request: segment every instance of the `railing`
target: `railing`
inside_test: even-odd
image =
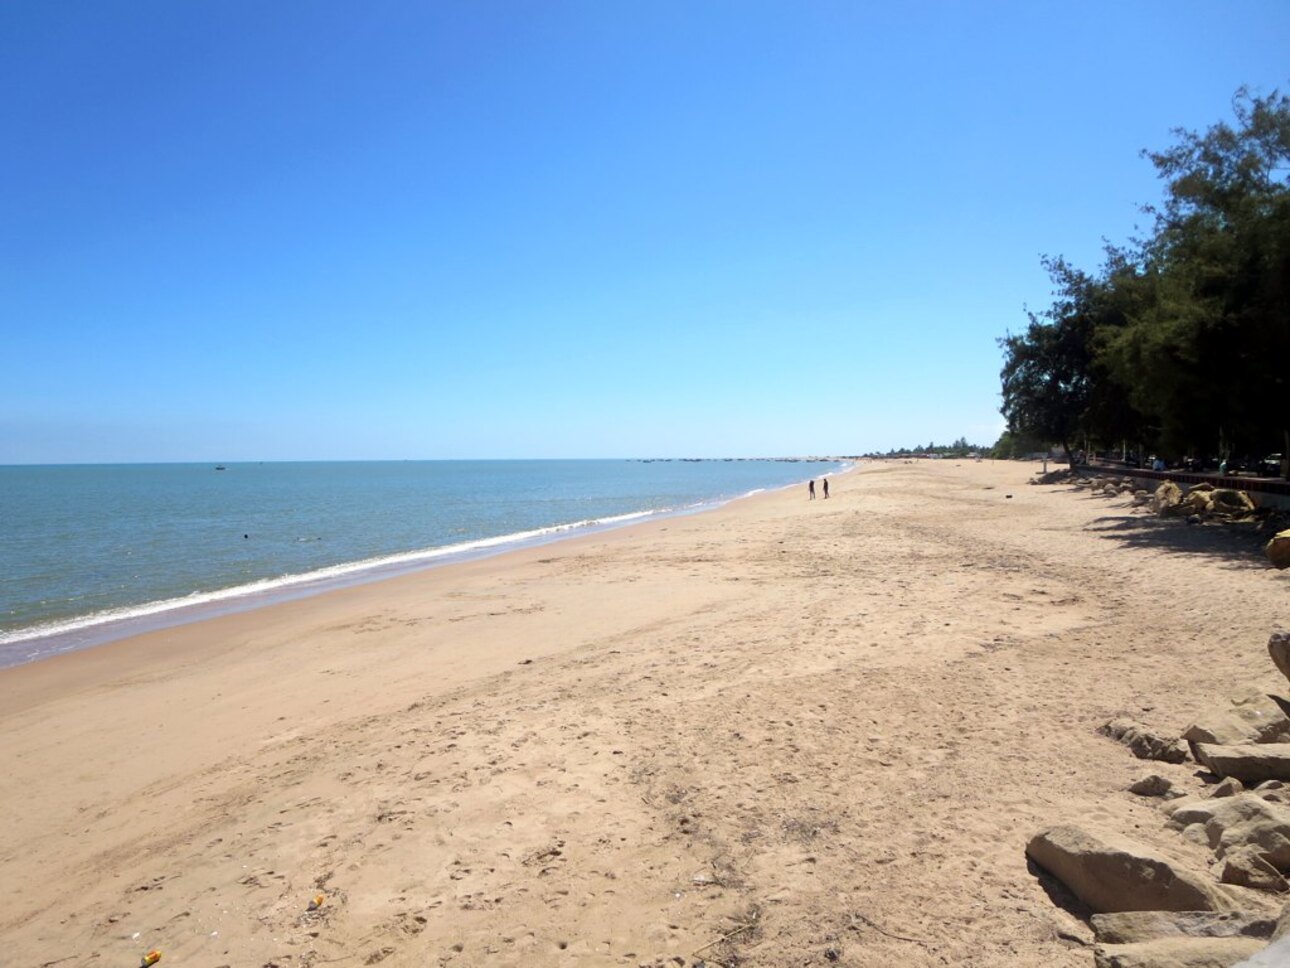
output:
[[[1277,478],[1240,476],[1233,474],[1204,473],[1175,470],[1155,471],[1143,468],[1125,466],[1116,462],[1094,459],[1084,466],[1094,471],[1107,472],[1162,481],[1169,480],[1182,484],[1210,483],[1217,487],[1234,488],[1247,491],[1290,496],[1290,481]]]

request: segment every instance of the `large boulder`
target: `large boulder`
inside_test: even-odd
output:
[[[1117,719],[1109,722],[1100,728],[1099,732],[1124,744],[1139,758],[1163,761],[1171,763],[1183,763],[1187,757],[1187,752],[1180,740],[1170,737],[1162,737],[1154,733],[1144,726],[1124,719]]]
[[[1129,944],[1169,937],[1243,937],[1270,939],[1277,926],[1276,918],[1245,913],[1135,911],[1094,914],[1090,920],[1098,944]]]
[[[1183,495],[1181,490],[1177,484],[1171,481],[1165,481],[1156,488],[1152,500],[1152,509],[1159,514],[1173,513],[1181,504]]]
[[[1245,847],[1255,848],[1264,859],[1279,871],[1290,871],[1290,808],[1264,800],[1256,794],[1246,793],[1213,802],[1217,805],[1211,817],[1205,824],[1206,833],[1218,856],[1225,857]]]
[[[1290,681],[1290,633],[1282,632],[1276,632],[1271,635],[1268,644],[1269,654],[1277,668]]]
[[[1211,495],[1213,511],[1234,516],[1240,516],[1252,513],[1255,509],[1255,504],[1245,491],[1228,488],[1220,488],[1213,491]]]
[[[1225,855],[1220,875],[1221,883],[1228,884],[1281,894],[1290,890],[1290,884],[1270,862],[1258,847],[1246,845],[1230,851]]]
[[[1290,528],[1276,534],[1265,547],[1265,554],[1274,567],[1281,569],[1290,568]]]
[[[1211,496],[1212,492],[1194,491],[1187,494],[1182,500],[1182,507],[1187,511],[1198,514],[1205,514],[1215,509]]]
[[[1243,937],[1211,938],[1183,938],[1162,939],[1126,945],[1109,945],[1094,947],[1095,968],[1232,968],[1263,950],[1267,944],[1263,939]]]
[[[1199,743],[1194,744],[1193,749],[1197,760],[1214,773],[1222,777],[1236,777],[1249,787],[1269,779],[1290,780],[1290,742],[1275,743],[1222,745]]]
[[[1290,742],[1290,721],[1284,701],[1265,693],[1255,691],[1236,697],[1204,714],[1181,735],[1193,747],[1198,743],[1225,745],[1260,743]]]
[[[1154,854],[1146,847],[1117,836],[1092,834],[1074,826],[1058,826],[1037,834],[1026,847],[1026,853],[1034,862],[1058,879],[1094,912],[1155,910],[1172,911],[1229,911],[1235,908],[1233,902],[1213,884],[1196,874],[1175,868],[1171,862]]]
[[[1254,793],[1246,792],[1230,797],[1215,799],[1195,799],[1170,811],[1170,825],[1189,831],[1203,826],[1206,842],[1222,859],[1244,848],[1253,848],[1280,872],[1290,870],[1290,808],[1266,800]]]

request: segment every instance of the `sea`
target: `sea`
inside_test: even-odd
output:
[[[0,667],[17,665],[143,632],[425,568],[667,515],[693,512],[761,491],[790,486],[843,470],[846,462],[818,460],[518,460],[0,466]]]

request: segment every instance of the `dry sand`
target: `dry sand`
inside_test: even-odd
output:
[[[1247,684],[1278,685],[1264,642],[1286,620],[1290,575],[1276,573],[1224,530],[1141,518],[1120,501],[1056,486],[1026,486],[1032,465],[943,462],[872,464],[836,481],[832,499],[806,502],[804,489],[757,496],[709,513],[655,522],[190,625],[0,673],[0,962],[6,965],[134,965],[148,948],[162,949],[162,966],[469,965],[807,964],[1088,966],[1087,927],[1052,901],[1022,855],[1028,835],[1051,822],[1079,820],[1129,834],[1203,871],[1207,854],[1163,827],[1159,813],[1124,787],[1152,769],[1199,788],[1191,768],[1142,763],[1094,730],[1121,713],[1174,734],[1213,700]]]

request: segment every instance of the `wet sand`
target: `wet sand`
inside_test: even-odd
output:
[[[658,521],[219,618],[0,673],[0,932],[6,963],[134,965],[152,947],[169,963],[194,966],[787,964],[1087,966],[1087,927],[1051,900],[1022,855],[1027,837],[1045,824],[1075,820],[1122,831],[1203,872],[1208,853],[1163,828],[1159,812],[1124,788],[1151,770],[1199,787],[1191,767],[1141,763],[1095,730],[1118,714],[1175,734],[1211,702],[1250,684],[1285,690],[1264,651],[1269,631],[1290,624],[1290,574],[1278,574],[1221,529],[1145,519],[1121,501],[1057,486],[1027,486],[1031,464],[931,461],[869,464],[834,481],[831,500],[806,501],[805,489],[756,496],[701,515]]]

